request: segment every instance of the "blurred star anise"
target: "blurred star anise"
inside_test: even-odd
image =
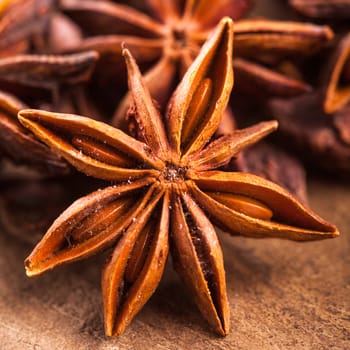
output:
[[[298,155],[304,162],[308,166],[314,170],[316,167],[324,172],[335,175],[341,178],[348,178],[350,171],[350,32],[349,22],[350,1],[326,0],[289,0],[290,5],[306,16],[319,19],[319,21],[330,24],[335,34],[334,39],[328,44],[326,49],[313,57],[305,64],[304,69],[315,87],[315,91],[301,96],[289,99],[274,98],[269,101],[264,101],[267,105],[267,114],[271,117],[278,120],[280,125],[278,136],[279,143]]]
[[[41,175],[55,175],[68,173],[70,168],[66,162],[56,154],[48,150],[47,146],[37,140],[18,122],[17,114],[20,109],[31,107],[49,107],[59,111],[85,111],[89,108],[85,107],[87,103],[82,95],[82,85],[90,76],[98,56],[96,52],[85,52],[85,53],[66,55],[16,55],[0,59],[0,158],[6,158],[19,165],[28,166],[32,169],[40,170]]]
[[[29,51],[34,45],[36,38],[40,36],[48,25],[53,5],[53,0],[4,0],[0,2],[0,57],[7,57],[11,55],[25,53]]]
[[[310,90],[310,85],[294,77],[276,69],[276,62],[286,57],[290,58],[310,55],[325,45],[334,36],[329,27],[304,23],[258,19],[241,19],[253,5],[253,0],[218,0],[214,2],[209,0],[164,1],[150,0],[144,2],[148,13],[144,13],[124,4],[113,3],[107,0],[97,1],[60,0],[59,4],[62,11],[78,23],[87,36],[73,51],[96,50],[102,55],[96,73],[95,83],[99,85],[107,84],[107,88],[102,91],[106,94],[116,90],[114,86],[120,83],[120,74],[124,69],[121,53],[121,44],[125,42],[132,53],[147,71],[144,78],[153,98],[164,108],[173,89],[198,53],[201,46],[223,16],[228,16],[237,21],[235,27],[235,53],[239,58],[234,60],[237,78],[237,88],[251,91],[255,89],[268,94],[287,96],[297,95]],[[129,105],[129,96],[118,107],[113,119],[113,124],[119,127],[124,123],[125,113]]]
[[[69,172],[69,168],[67,163],[53,152],[50,152],[48,148],[29,133],[23,126],[18,123],[17,116],[18,111],[26,107],[24,104],[12,95],[7,94],[0,91],[0,159],[7,158],[18,164],[26,164],[38,169],[42,172],[48,174],[64,174]]]
[[[326,62],[327,63],[324,67],[322,76],[321,89],[323,96],[323,108],[325,113],[332,114],[339,111],[348,104],[350,104],[350,31],[342,37],[332,51],[332,52]]]
[[[318,19],[339,20],[345,20],[350,19],[350,4],[349,0],[288,0],[288,2],[295,10],[299,12],[305,16]]]
[[[275,121],[266,122],[213,139],[230,95],[233,81],[232,62],[233,25],[231,19],[223,19],[217,29],[202,49],[173,94],[163,119],[154,104],[136,63],[128,50],[122,50],[127,66],[132,103],[129,119],[133,124],[136,139],[115,128],[85,117],[34,110],[22,110],[19,114],[21,123],[78,169],[88,175],[114,182],[109,186],[75,201],[53,224],[25,262],[28,276],[40,274],[58,265],[88,256],[103,248],[113,246],[113,252],[103,271],[102,284],[105,318],[106,334],[112,336],[120,335],[153,293],[161,278],[170,247],[175,268],[191,291],[195,301],[204,317],[218,334],[225,335],[229,330],[229,312],[222,252],[213,224],[231,234],[252,237],[276,237],[297,240],[315,240],[338,236],[337,229],[307,209],[282,188],[257,176],[245,173],[224,172],[221,168],[242,149],[274,130],[278,126]]]
[[[322,108],[322,102],[320,94],[315,93],[288,99],[273,99],[268,102],[268,108],[271,116],[279,121],[279,131],[278,140],[288,148],[297,153],[300,158],[313,166],[323,170],[323,172],[336,174],[338,178],[343,178],[348,179],[350,172],[350,105],[346,106],[331,115],[325,114]]]

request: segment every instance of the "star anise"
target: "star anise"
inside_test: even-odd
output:
[[[265,178],[278,184],[285,188],[304,204],[308,204],[308,199],[306,185],[306,172],[295,155],[293,156],[281,148],[265,140],[264,142],[260,142],[249,148],[244,150],[244,157],[236,158],[232,161],[238,163],[235,167],[235,163],[231,164],[232,169],[236,169],[242,172],[249,172]]]
[[[73,107],[77,106],[86,111],[84,98],[82,96],[81,88],[84,81],[88,80],[98,56],[96,52],[86,52],[81,54],[63,55],[16,55],[0,59],[0,150],[2,157],[9,159],[17,164],[29,166],[33,169],[39,169],[42,174],[56,175],[69,172],[70,168],[67,163],[36,139],[18,122],[17,115],[19,110],[30,107],[50,106],[56,110],[64,111],[69,110],[77,110]],[[66,92],[68,86],[71,88]]]
[[[275,63],[283,57],[304,56],[316,51],[332,38],[332,32],[329,27],[302,23],[267,20],[241,19],[252,6],[252,0],[219,0],[214,2],[207,0],[168,1],[168,2],[150,0],[145,2],[145,6],[149,9],[148,13],[143,13],[129,6],[108,1],[97,1],[60,0],[60,8],[84,29],[88,36],[72,51],[95,50],[101,54],[100,64],[96,76],[96,83],[103,86],[108,82],[117,85],[113,77],[120,81],[118,73],[124,68],[121,56],[121,44],[125,42],[140,64],[148,68],[145,79],[152,96],[162,107],[168,99],[172,90],[196,56],[202,44],[223,16],[228,16],[237,21],[235,28],[236,42],[235,46],[236,54],[241,59],[235,59],[234,64],[236,69],[238,89],[254,90],[254,86],[258,86],[260,94],[262,91],[277,95],[296,95],[311,90],[309,85],[293,76],[289,76],[275,69]],[[115,113],[112,124],[120,127],[124,121],[125,113],[129,105],[129,97],[126,97]],[[107,83],[107,89],[103,90],[106,95],[112,91]]]
[[[49,21],[53,4],[53,0],[4,0],[0,2],[0,57],[5,57],[10,55],[28,52],[35,41],[35,37],[43,33]]]
[[[302,14],[308,17],[320,19],[343,20],[350,19],[350,2],[347,0],[288,0],[289,5]]]
[[[22,127],[16,118],[18,111],[26,107],[22,102],[12,95],[7,94],[0,91],[0,153],[0,158],[9,158],[17,164],[26,164],[34,167],[47,174],[65,174],[69,172],[68,164],[54,153],[49,151],[48,148],[31,135],[26,129]]]
[[[313,58],[305,68],[311,73],[309,77],[315,81],[316,91],[296,98],[286,99],[273,99],[267,102],[268,114],[279,121],[280,128],[279,141],[294,152],[306,163],[319,168],[328,173],[333,173],[340,177],[348,177],[350,169],[350,38],[349,26],[344,25],[339,27],[334,26],[336,35],[328,49]],[[324,14],[326,19],[328,11],[339,10],[344,6],[350,9],[350,3],[334,1],[325,2],[321,1],[306,2],[302,1],[295,1],[294,3],[306,8],[314,9],[316,14]],[[346,16],[346,9],[344,8],[344,16]]]
[[[350,31],[341,38],[333,50],[329,58],[327,59],[326,64],[323,70],[321,86],[321,90],[323,94],[323,108],[325,112],[331,114],[341,110],[343,108],[350,103]],[[350,9],[350,2],[349,7]]]
[[[322,108],[322,100],[320,94],[315,93],[289,99],[272,99],[268,104],[269,114],[279,121],[279,141],[294,152],[298,154],[301,159],[315,167],[316,166],[327,173],[332,173],[339,177],[349,178],[350,170],[350,105],[346,106],[331,115],[325,114]]]
[[[213,139],[229,98],[233,82],[232,59],[233,26],[231,19],[224,19],[188,70],[172,96],[164,120],[154,104],[136,63],[128,50],[122,50],[126,61],[133,104],[130,115],[136,139],[113,127],[85,117],[34,110],[23,110],[18,114],[21,123],[78,169],[88,175],[112,181],[112,185],[92,193],[74,202],[53,224],[25,262],[28,277],[38,275],[56,266],[88,256],[103,248],[113,246],[113,252],[103,271],[102,284],[106,334],[112,336],[120,335],[153,293],[161,278],[170,247],[175,268],[191,291],[195,301],[204,317],[219,334],[224,335],[229,331],[229,312],[222,252],[213,224],[231,234],[252,237],[276,237],[297,240],[314,240],[338,236],[337,229],[307,209],[283,189],[268,181],[247,173],[226,172],[220,169],[242,149],[274,130],[278,126],[275,121],[266,122]]]

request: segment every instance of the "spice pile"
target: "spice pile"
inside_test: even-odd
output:
[[[190,291],[202,315],[218,334],[225,335],[229,330],[229,310],[222,253],[214,226],[230,234],[257,238],[274,237],[302,241],[330,238],[338,235],[337,229],[308,209],[303,161],[310,160],[317,166],[346,176],[350,171],[350,41],[346,33],[350,7],[347,1],[313,1],[290,1],[292,21],[244,18],[253,6],[252,1],[183,1],[166,2],[153,0],[124,4],[109,1],[73,0],[50,1],[15,0],[2,2],[0,9],[0,187],[0,223],[6,231],[21,236],[21,232],[44,235],[25,262],[28,277],[38,275],[56,266],[89,256],[101,250],[111,249],[110,258],[103,269],[102,284],[106,335],[120,335],[159,285],[169,252],[176,270]],[[307,23],[291,9],[316,19],[318,24]],[[273,131],[277,135],[264,143],[257,142]],[[283,143],[297,152],[292,156],[282,147]]]

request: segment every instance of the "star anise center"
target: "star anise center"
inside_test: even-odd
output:
[[[162,174],[164,182],[167,183],[177,183],[181,182],[186,179],[185,178],[187,170],[187,167],[182,167],[171,163],[167,163],[165,168],[164,169]]]
[[[191,45],[188,38],[188,34],[186,28],[183,24],[179,23],[175,23],[171,25],[169,25],[167,39],[167,44],[165,47],[165,52],[169,55],[176,57],[178,57],[184,50],[188,49]]]
[[[173,40],[173,45],[176,47],[181,49],[182,48],[186,47],[186,31],[181,27],[174,27],[173,29],[172,27],[172,32],[171,32]]]

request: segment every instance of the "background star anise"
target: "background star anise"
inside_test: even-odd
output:
[[[277,136],[278,144],[291,151],[301,159],[310,171],[327,173],[340,178],[345,178],[349,177],[350,161],[350,149],[349,145],[350,123],[350,29],[349,21],[350,1],[330,1],[318,0],[312,1],[292,0],[288,3],[303,15],[298,17],[294,13],[294,18],[304,20],[308,17],[318,19],[318,23],[330,25],[335,35],[325,48],[305,61],[300,67],[304,77],[313,87],[313,91],[291,99],[282,98],[264,99],[262,108],[266,107],[266,115],[280,121],[280,132]],[[285,14],[291,15],[286,7]]]
[[[9,160],[19,165],[25,165],[34,170],[40,170],[40,176],[67,174],[70,169],[67,163],[54,153],[50,152],[48,148],[36,139],[18,123],[17,114],[20,109],[32,107],[53,109],[57,111],[84,112],[92,112],[85,100],[83,90],[83,84],[88,80],[98,56],[96,52],[87,52],[78,54],[66,55],[15,55],[0,59],[0,146],[1,158]],[[3,164],[2,175],[5,171]],[[20,173],[25,176],[25,172]]]
[[[1,2],[0,13],[0,57],[5,57],[16,54],[26,53],[35,48],[36,39],[40,37],[45,30],[50,18],[53,1],[49,0],[18,0],[6,1],[7,0]]]
[[[329,27],[309,24],[262,19],[241,19],[253,5],[252,0],[221,0],[214,3],[208,0],[192,1],[171,1],[166,4],[161,1],[145,1],[144,13],[124,4],[113,3],[109,1],[93,1],[61,0],[59,4],[62,11],[72,19],[77,22],[87,36],[74,50],[95,49],[102,55],[96,74],[97,84],[105,87],[103,93],[114,93],[110,97],[115,97],[117,83],[122,87],[120,74],[124,69],[121,54],[121,45],[124,41],[146,71],[145,79],[153,97],[164,108],[172,90],[197,54],[202,44],[218,22],[224,16],[228,16],[237,21],[235,29],[236,35],[236,55],[234,63],[237,75],[237,88],[250,90],[258,89],[271,94],[285,96],[296,95],[309,90],[309,86],[296,78],[276,68],[276,63],[287,56],[289,60],[296,57],[306,56],[316,52],[332,38],[332,33]],[[113,122],[117,125],[124,122],[125,112],[129,104],[128,98],[118,106]]]
[[[186,73],[171,98],[164,119],[152,101],[150,93],[133,58],[127,48],[123,51],[126,61],[133,107],[130,117],[136,138],[106,124],[85,117],[34,110],[22,110],[19,114],[21,123],[78,169],[90,176],[113,181],[112,185],[79,199],[60,215],[26,261],[27,274],[32,277],[58,265],[88,256],[103,248],[113,246],[112,254],[103,271],[102,282],[106,335],[119,335],[151,296],[160,281],[170,247],[175,268],[190,290],[201,313],[217,333],[224,335],[229,331],[229,310],[227,302],[225,276],[221,249],[213,224],[231,234],[257,238],[276,237],[297,240],[311,240],[335,237],[338,233],[337,229],[313,213],[282,188],[268,181],[250,174],[229,172],[221,169],[241,150],[275,129],[278,125],[274,121],[263,123],[213,139],[229,99],[233,81],[232,59],[233,28],[231,19],[223,19],[216,30]]]

